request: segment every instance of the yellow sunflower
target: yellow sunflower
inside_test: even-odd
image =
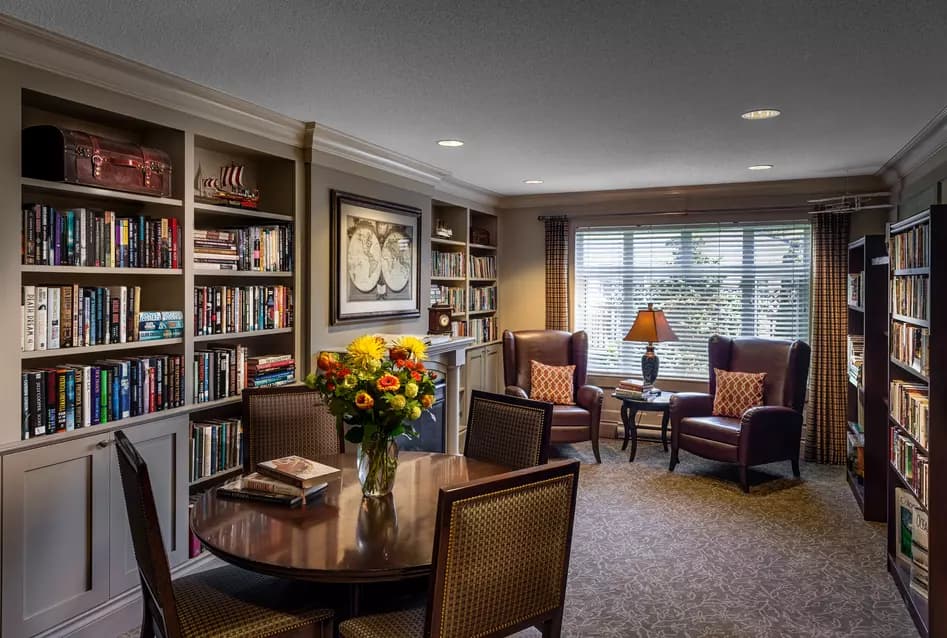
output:
[[[427,347],[423,340],[413,336],[402,336],[396,340],[395,345],[397,347],[406,350],[411,354],[415,361],[422,361],[426,353],[426,349]]]
[[[371,335],[365,335],[356,338],[348,345],[347,350],[352,365],[359,368],[376,369],[378,363],[386,353],[385,344],[383,340]]]

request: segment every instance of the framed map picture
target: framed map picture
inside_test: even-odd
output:
[[[331,276],[331,325],[387,318],[411,318],[420,316],[420,235],[421,209],[332,190],[331,195],[331,262],[334,271]]]

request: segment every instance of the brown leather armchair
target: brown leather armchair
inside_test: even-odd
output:
[[[565,443],[591,441],[596,462],[601,463],[599,448],[599,425],[604,394],[600,387],[587,385],[588,336],[584,331],[573,333],[550,330],[533,330],[512,332],[506,329],[503,334],[504,374],[506,394],[528,399],[530,390],[531,359],[547,365],[575,365],[574,378],[575,405],[554,405],[550,443]]]
[[[672,443],[669,470],[673,471],[679,460],[679,450],[683,449],[702,457],[739,464],[741,488],[749,493],[747,470],[750,466],[790,459],[794,476],[799,477],[799,456],[804,404],[810,357],[810,347],[802,341],[783,341],[753,338],[730,338],[714,335],[709,341],[709,393],[678,393],[670,399],[670,419],[672,427]],[[748,409],[741,418],[711,416],[716,388],[715,369],[748,372],[767,372],[764,384],[764,405]]]

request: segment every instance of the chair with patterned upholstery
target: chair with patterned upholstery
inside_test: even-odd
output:
[[[547,637],[560,636],[580,463],[568,459],[440,489],[433,555],[433,574],[425,608],[352,618],[338,626],[342,638],[455,638],[505,636],[534,625]]]
[[[470,402],[464,455],[475,459],[489,461],[515,469],[520,469],[547,463],[553,406],[548,403],[480,391],[473,391]]]
[[[296,455],[311,459],[318,456],[344,453],[344,442],[337,418],[329,412],[318,392],[304,385],[272,388],[256,388],[243,390],[243,411],[242,422],[246,440],[245,471],[253,471],[259,462],[290,455]]]
[[[156,634],[163,638],[203,637],[252,638],[263,636],[330,638],[333,630],[333,611],[315,606],[311,589],[284,580],[263,576],[234,567],[224,567],[201,572],[172,581],[162,538],[147,465],[123,432],[117,431],[115,435],[117,452],[126,508],[141,582],[143,599],[142,638],[153,638]]]

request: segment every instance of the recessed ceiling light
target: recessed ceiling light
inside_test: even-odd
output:
[[[444,147],[455,148],[464,146],[464,142],[460,140],[452,139],[444,139],[442,140],[438,140],[437,144]]]
[[[748,170],[757,171],[773,169],[773,165],[767,164],[760,164],[758,165],[752,165],[748,167]]]
[[[539,179],[526,179],[522,181],[525,184],[543,184],[545,180]]]
[[[781,115],[781,111],[774,109],[761,109],[757,110],[753,110],[742,113],[741,118],[748,120],[762,120],[775,118]]]

